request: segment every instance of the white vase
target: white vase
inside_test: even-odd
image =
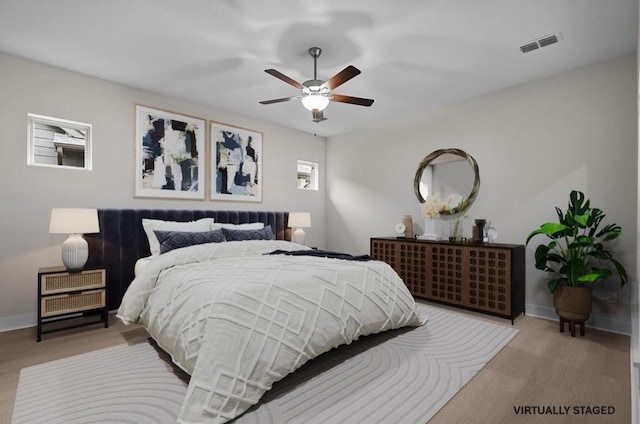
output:
[[[425,218],[424,225],[424,235],[427,236],[433,235],[436,236],[437,234],[436,227],[436,223],[434,219],[429,218]]]

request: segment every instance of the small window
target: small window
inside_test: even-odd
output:
[[[91,170],[91,124],[89,124],[28,113],[28,161],[29,165]]]
[[[306,161],[298,160],[297,163],[297,188],[300,189],[314,190],[318,190],[318,164],[316,163]]]

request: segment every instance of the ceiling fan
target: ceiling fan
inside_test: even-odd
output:
[[[300,99],[304,107],[312,112],[312,121],[317,123],[326,120],[324,116],[323,111],[331,101],[346,103],[363,106],[371,106],[375,100],[338,94],[335,94],[331,91],[361,73],[356,67],[350,65],[332,77],[325,81],[317,80],[317,60],[322,51],[319,47],[311,47],[308,52],[314,61],[314,74],[313,79],[300,83],[274,69],[265,69],[265,72],[293,86],[301,91],[300,95],[269,100],[258,102],[264,105],[288,101],[296,99]]]

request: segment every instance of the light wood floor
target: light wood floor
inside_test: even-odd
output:
[[[602,423],[621,424],[631,423],[629,353],[629,337],[587,328],[585,337],[571,337],[568,332],[560,333],[556,322],[525,316],[516,320],[515,327],[520,330],[519,334],[497,355],[431,420],[429,424],[474,423],[508,424],[519,423],[551,424],[556,423]],[[19,375],[21,368],[144,338],[147,332],[136,326],[125,327],[112,316],[109,329],[96,326],[45,335],[40,343],[35,343],[35,328],[0,333],[0,423],[10,423]],[[517,415],[514,408],[525,406],[555,407],[556,412],[565,407],[570,407],[570,415]],[[574,415],[574,406],[602,406],[615,408],[614,415]],[[509,321],[445,307],[451,312],[461,313],[500,324],[510,326]]]

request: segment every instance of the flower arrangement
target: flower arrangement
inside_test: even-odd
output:
[[[424,217],[430,219],[435,219],[439,218],[441,214],[447,215],[451,215],[455,207],[451,205],[455,202],[456,196],[454,195],[449,195],[445,201],[442,200],[439,193],[435,193],[434,195],[428,196],[425,202],[421,203],[421,207],[422,211]],[[462,201],[458,202],[458,207],[462,205]]]

